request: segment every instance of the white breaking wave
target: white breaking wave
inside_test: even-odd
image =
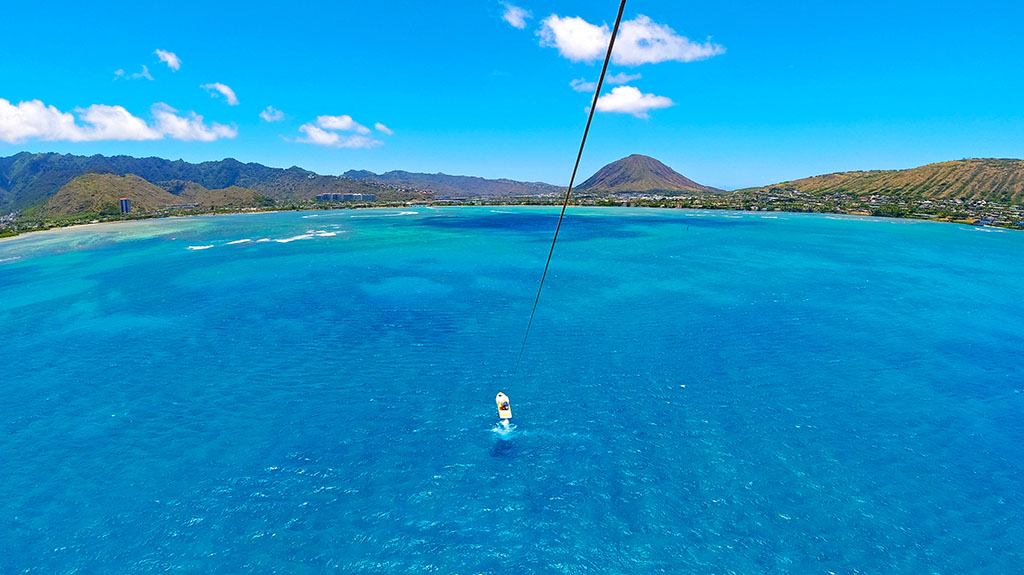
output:
[[[247,243],[252,242],[252,240],[250,239],[240,239],[242,240],[231,241],[233,242],[229,242],[225,245],[235,245]]]
[[[278,239],[273,240],[278,243],[289,243],[295,241],[310,239],[314,237],[312,234],[304,234],[295,236],[288,238]]]
[[[204,250],[209,249],[215,247],[212,245],[205,245],[201,246],[190,246],[186,249],[193,250]]]
[[[272,240],[278,243],[289,243],[295,241],[311,239],[318,237],[331,237],[335,236],[339,233],[323,230],[308,230],[303,234],[292,237]]]
[[[363,218],[386,217],[393,217],[411,215],[416,215],[420,212],[412,211],[403,211],[396,213],[377,214],[357,215],[351,215],[350,218]]]

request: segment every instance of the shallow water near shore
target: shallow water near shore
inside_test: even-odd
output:
[[[0,243],[1,406],[0,573],[87,573],[214,572],[303,573],[1024,573],[1024,380],[1020,366],[1024,340],[1024,233],[927,222],[809,215],[626,209],[570,208],[520,369],[512,372],[557,217],[557,209],[484,207],[259,214],[135,222],[28,235]],[[500,390],[510,395],[515,424],[506,431],[499,425],[493,396]]]

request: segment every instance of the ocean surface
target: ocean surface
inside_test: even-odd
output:
[[[1014,574],[1024,568],[1024,233],[927,222],[808,215],[629,209],[569,209],[518,374],[513,369],[557,217],[553,209],[485,207],[255,214],[110,224],[34,234],[0,242],[0,573],[161,573],[720,574]],[[500,390],[510,395],[515,425],[506,433],[498,425],[494,396]]]

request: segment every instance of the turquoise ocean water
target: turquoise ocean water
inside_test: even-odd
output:
[[[623,209],[570,209],[519,374],[511,373],[556,219],[552,209],[419,208],[190,218],[79,228],[0,241],[0,573],[681,573],[685,574],[1024,573],[1024,233],[920,222],[806,215]],[[498,434],[494,395],[500,390],[511,396],[515,429]]]

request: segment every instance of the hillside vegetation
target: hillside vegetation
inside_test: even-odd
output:
[[[120,217],[117,198],[128,197],[132,202],[132,217],[147,217],[172,213],[199,213],[271,207],[308,209],[330,205],[314,198],[322,193],[373,194],[379,203],[429,202],[449,195],[455,199],[545,203],[565,189],[544,183],[396,171],[381,174],[365,171],[351,171],[342,176],[326,176],[296,167],[281,169],[229,159],[195,164],[154,158],[112,157],[22,153],[0,159],[0,233],[34,229],[100,217]],[[987,221],[1018,225],[1020,208],[1024,203],[1024,159],[976,159],[944,162],[906,170],[844,172],[812,177],[768,186],[726,192],[695,182],[652,157],[635,154],[606,165],[576,188],[580,202],[651,202],[655,205],[874,214],[898,217],[929,217],[965,221]]]
[[[983,200],[1011,204],[1024,204],[1024,160],[1008,159],[969,159],[938,163],[905,170],[844,172],[811,177],[743,191],[795,190],[816,195],[842,194],[856,196],[880,195],[922,200],[931,199],[946,199]]]
[[[204,207],[235,208],[249,207],[266,203],[268,197],[252,189],[236,186],[220,189],[210,190],[195,182],[173,181],[171,182],[162,182],[159,186],[178,197],[176,204],[185,204],[194,203]]]
[[[34,214],[40,217],[62,217],[86,214],[111,215],[120,213],[119,198],[130,196],[133,210],[148,211],[182,202],[178,197],[134,175],[120,176],[108,174],[87,174],[78,177],[66,184]]]
[[[432,174],[401,171],[392,171],[380,174],[364,170],[350,170],[344,174],[345,177],[358,180],[375,182],[402,187],[409,187],[426,190],[445,195],[480,197],[513,196],[532,196],[557,194],[563,192],[564,188],[540,182],[523,182],[506,179],[488,179],[471,176],[456,176],[440,173]]]
[[[262,194],[251,189],[234,186],[222,189],[210,190],[196,183],[176,181],[157,186],[133,174],[122,176],[111,174],[86,174],[72,179],[42,205],[28,210],[26,216],[36,219],[58,219],[93,215],[104,216],[120,214],[119,198],[127,196],[130,200],[133,213],[147,213],[174,206],[193,204],[209,209],[215,208],[241,208],[266,205],[268,199]]]
[[[560,191],[559,187],[542,183],[495,180],[474,177],[396,172],[378,175],[371,172],[355,171],[345,176],[325,176],[297,167],[283,169],[229,159],[192,164],[181,160],[172,161],[159,158],[136,158],[128,156],[80,156],[51,153],[37,154],[23,152],[0,160],[0,214],[24,211],[43,213],[42,206],[74,179],[87,174],[126,176],[130,174],[173,193],[182,194],[185,202],[210,203],[223,207],[245,206],[245,198],[254,197],[257,202],[269,199],[280,202],[308,201],[323,193],[372,194],[381,202],[428,201],[438,194],[478,197],[500,195],[540,195]],[[195,197],[200,188],[223,193]],[[128,197],[132,195],[121,181],[117,188]],[[153,190],[139,190],[144,195]]]
[[[694,182],[656,159],[644,155],[634,154],[611,163],[602,168],[590,178],[577,187],[577,191],[588,193],[655,193],[667,194],[690,193],[719,193],[720,190]]]
[[[259,185],[270,184],[293,170],[301,172],[301,178],[313,173],[297,168],[283,170],[255,164],[244,164],[232,159],[194,164],[179,160],[173,161],[157,158],[137,158],[126,156],[79,156],[50,153],[46,154],[20,153],[6,158],[0,158],[0,203],[0,209],[21,210],[44,203],[73,179],[86,174],[113,174],[122,176],[132,174],[150,183],[156,183],[175,180],[195,182],[209,189],[220,189],[237,186],[254,188]]]

